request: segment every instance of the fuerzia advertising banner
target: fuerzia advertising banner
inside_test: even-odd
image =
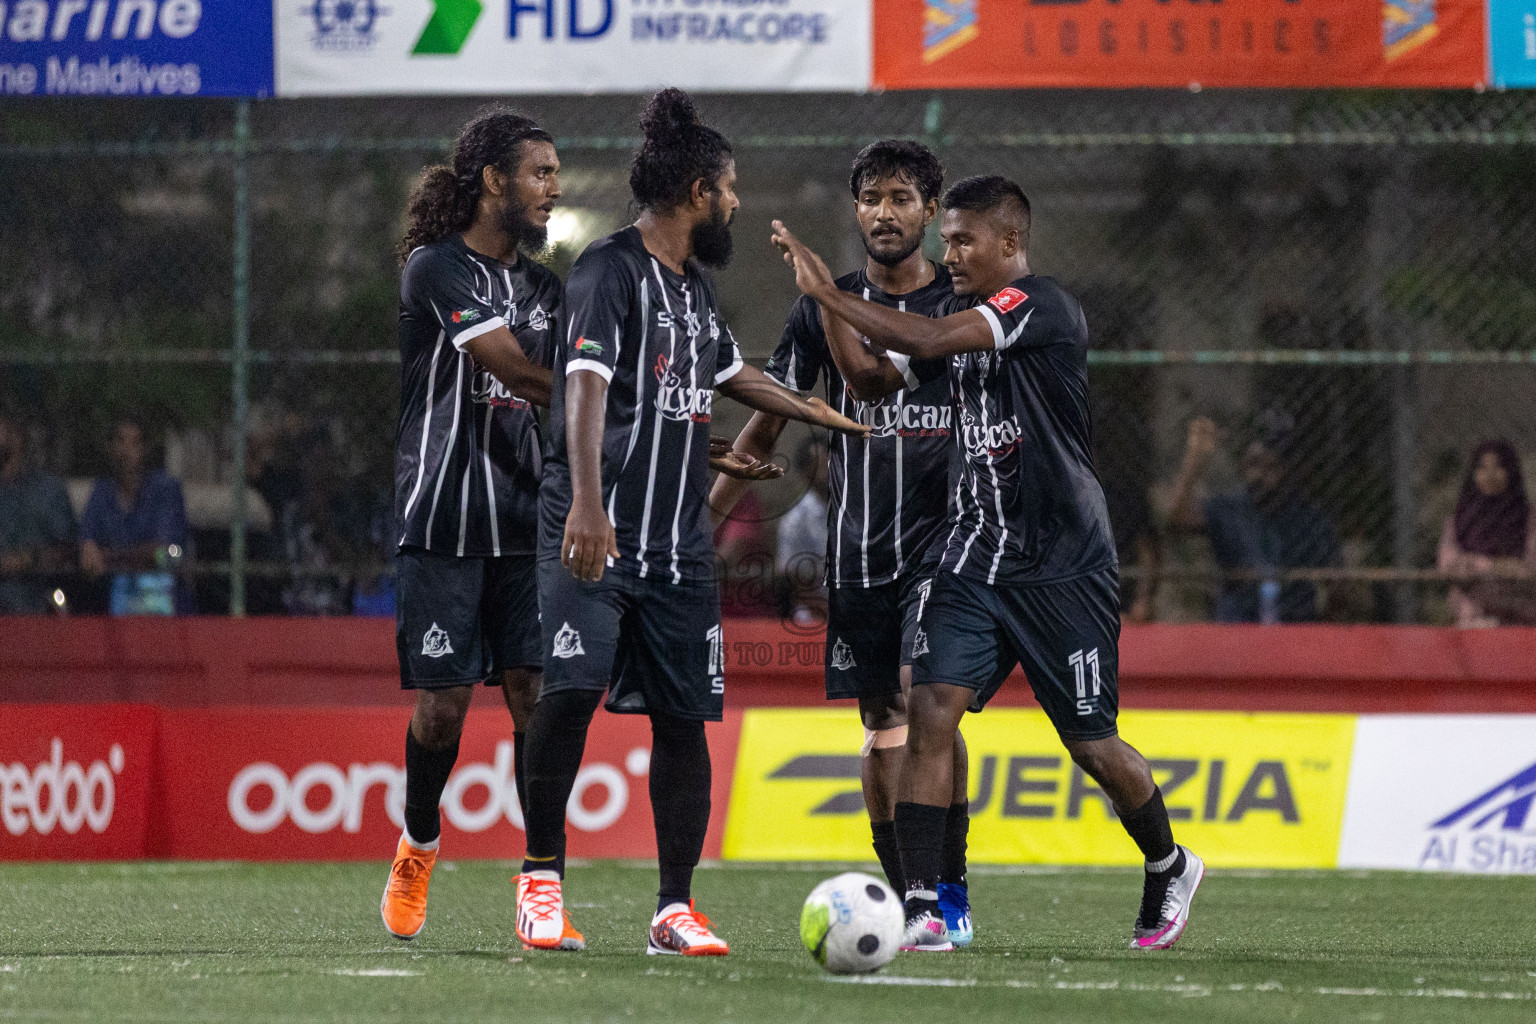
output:
[[[1178,838],[1217,867],[1330,868],[1336,859],[1355,722],[1354,715],[1125,711],[1121,733],[1146,755],[1164,795]],[[856,716],[845,710],[755,709],[745,712],[723,850],[727,860],[869,860],[871,837],[860,791],[861,733]],[[1115,816],[1102,789],[1073,764],[1043,711],[995,708],[961,723],[969,753],[970,859],[976,863],[1135,864],[1141,857]]]
[[[875,5],[874,85],[886,88],[1147,87],[1225,86],[1242,87],[1470,87],[1486,80],[1484,0],[1230,0],[1219,4],[1202,0],[883,0]]]
[[[350,3],[279,3],[277,7],[277,87],[281,96],[387,94],[592,93],[645,91],[665,86],[718,91],[866,90],[870,80],[871,29],[869,0],[775,0],[753,4],[730,0],[498,0],[356,0]]]
[[[0,96],[51,95],[110,96],[267,96],[273,94],[273,8],[269,3],[220,0],[13,0],[0,3]]]
[[[1493,82],[1498,87],[1536,87],[1536,0],[1490,0],[1490,45]]]

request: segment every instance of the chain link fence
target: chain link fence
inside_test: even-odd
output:
[[[1206,620],[1230,588],[1268,578],[1316,590],[1311,615],[1334,621],[1449,622],[1449,575],[1437,568],[1437,546],[1478,440],[1506,437],[1522,455],[1536,454],[1536,95],[1514,93],[1045,91],[885,95],[701,96],[700,109],[736,144],[741,198],[735,263],[720,275],[725,309],[750,358],[770,354],[796,291],[767,241],[769,219],[786,219],[841,272],[863,260],[845,180],[856,149],[880,137],[921,137],[939,152],[950,178],[1000,171],[1022,182],[1036,207],[1030,262],[1082,298],[1090,327],[1098,461],[1128,544],[1123,568],[1160,621]],[[179,563],[178,607],[210,613],[353,613],[387,596],[391,467],[398,393],[396,244],[405,197],[423,165],[442,160],[457,129],[484,99],[269,102],[28,100],[0,107],[0,400],[21,425],[26,461],[70,480],[76,515],[108,463],[108,432],[121,416],[138,419],[155,459],[183,482],[192,542]],[[584,245],[630,218],[627,174],[642,97],[517,98],[558,137],[564,193],[551,262],[562,273]],[[1327,552],[1245,566],[1223,553],[1217,521],[1202,533],[1187,513],[1241,490],[1258,442]],[[104,610],[113,600],[106,579],[81,576],[66,555],[6,570],[76,610]],[[1204,471],[1179,483],[1191,419],[1215,420],[1216,448]],[[788,480],[759,494],[769,519],[798,497]],[[720,403],[720,431],[732,432],[745,417]],[[789,460],[803,435],[788,432],[781,446]]]

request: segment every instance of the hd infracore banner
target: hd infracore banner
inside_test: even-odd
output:
[[[1201,86],[1354,87],[1358,86],[1469,87],[1486,79],[1484,0],[1175,0],[882,0],[875,4],[875,86],[890,88],[941,88]]]
[[[871,25],[869,0],[352,0],[346,3],[279,0],[277,8],[278,86],[279,95],[562,93],[635,92],[667,86],[716,91],[865,90],[870,82]]]
[[[13,0],[0,3],[0,95],[161,96],[196,95],[264,97],[273,93],[273,7],[258,0]]]

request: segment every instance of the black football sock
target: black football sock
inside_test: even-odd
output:
[[[938,883],[941,873],[943,838],[947,807],[899,801],[896,806],[895,820],[906,892],[908,911],[912,910],[915,903],[936,903]]]
[[[961,802],[950,805],[946,814],[943,840],[941,874],[941,882],[962,886],[966,886],[967,844],[969,825],[968,803]]]
[[[458,755],[459,744],[457,739],[449,746],[435,751],[419,743],[408,725],[406,741],[406,799],[404,814],[406,830],[414,845],[429,845],[437,841],[440,835],[439,802]]]
[[[566,807],[579,769],[588,727],[604,693],[599,690],[566,690],[541,697],[534,709],[525,746],[527,809],[525,815],[527,852],[522,871],[555,871],[563,877],[564,868]]]
[[[514,783],[521,812],[526,826],[528,807],[527,801],[525,760],[527,745],[527,733],[514,731]]]
[[[711,764],[703,722],[658,714],[651,714],[653,741],[649,773],[649,790],[655,826],[659,872],[658,912],[669,904],[690,901],[692,875],[701,857],[711,809]]]
[[[905,894],[905,885],[902,869],[895,822],[891,821],[871,821],[871,827],[874,850],[884,873],[893,891],[902,899]]]
[[[1141,850],[1149,873],[1177,874],[1183,867],[1182,853],[1174,842],[1169,818],[1160,788],[1155,788],[1152,797],[1141,807],[1121,817],[1122,825]]]

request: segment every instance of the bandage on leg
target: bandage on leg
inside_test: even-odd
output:
[[[861,756],[868,756],[872,750],[905,746],[908,730],[907,724],[895,727],[879,730],[871,730],[866,727],[864,731],[864,741],[861,751]]]

